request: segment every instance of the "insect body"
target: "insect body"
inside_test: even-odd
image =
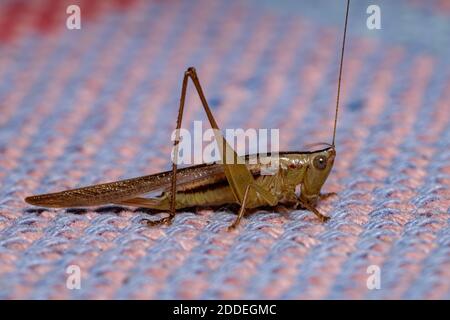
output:
[[[329,219],[314,208],[318,200],[329,195],[319,193],[333,166],[336,153],[334,144],[336,129],[341,79],[349,4],[348,0],[342,46],[333,140],[326,148],[314,151],[282,152],[278,158],[278,169],[274,175],[261,175],[266,163],[265,155],[247,156],[243,163],[239,162],[237,154],[226,141],[221,133],[208,104],[195,69],[190,67],[184,74],[182,86],[174,147],[174,159],[171,171],[135,178],[48,194],[27,197],[25,201],[33,205],[62,208],[67,207],[80,207],[101,205],[110,203],[164,210],[169,210],[169,216],[157,221],[147,221],[151,225],[171,222],[177,209],[198,206],[237,203],[241,205],[240,212],[230,228],[236,227],[245,213],[245,209],[269,205],[286,204],[300,205],[311,211],[319,217],[322,222]],[[189,167],[178,170],[177,165],[178,146],[186,93],[189,78],[191,79],[196,89],[215,135],[215,139],[222,148],[219,149],[223,161],[229,154],[234,158],[232,163],[225,161],[221,163],[206,164]],[[144,195],[161,190],[160,196],[148,198]],[[300,196],[295,191],[297,186],[301,186]]]
[[[42,195],[32,196],[25,199],[28,203],[39,206],[54,207],[80,207],[100,205],[107,203],[111,203],[143,207],[161,210],[170,210],[170,202],[171,170],[161,173],[130,179]],[[258,185],[274,194],[276,198],[276,204],[309,204],[314,205],[320,196],[320,190],[330,172],[334,162],[335,152],[333,146],[325,149],[313,152],[288,152],[280,154],[278,171],[273,175],[261,175],[262,163],[268,163],[268,161],[262,161],[246,165]],[[197,206],[208,205],[214,206],[236,202],[234,195],[228,184],[222,164],[213,163],[184,168],[177,172],[177,187],[175,208],[180,209]],[[257,192],[255,197],[247,201],[246,208],[254,208],[268,204]],[[136,196],[160,190],[162,191],[161,196],[153,198],[144,198]],[[302,185],[300,200],[295,193],[297,185]],[[251,163],[249,156],[246,161]],[[323,215],[321,219],[327,219]]]

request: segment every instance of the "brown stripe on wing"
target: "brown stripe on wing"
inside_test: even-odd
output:
[[[210,172],[209,175],[205,175],[204,177],[198,178],[189,182],[183,182],[177,183],[177,192],[189,193],[203,191],[209,189],[220,187],[229,184],[226,177],[222,166],[218,166],[218,170],[214,170],[214,172]],[[247,165],[247,167],[250,171],[254,178],[258,177],[260,174],[260,165]],[[170,191],[170,188],[168,188],[163,191]]]

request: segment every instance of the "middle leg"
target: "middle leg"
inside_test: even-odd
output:
[[[239,224],[241,220],[245,213],[246,207],[248,203],[251,188],[257,193],[266,201],[268,205],[272,206],[276,206],[278,202],[277,198],[272,194],[268,191],[259,185],[255,183],[254,183],[247,185],[241,207],[239,211],[238,216],[232,224],[228,227],[228,231],[230,231],[236,228]]]

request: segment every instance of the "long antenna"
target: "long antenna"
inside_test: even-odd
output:
[[[336,103],[336,107],[334,125],[333,136],[332,145],[334,148],[335,144],[335,139],[336,133],[337,121],[339,106],[340,95],[341,85],[341,81],[343,65],[344,54],[346,37],[347,27],[349,8],[350,0],[347,0],[347,5],[346,12],[344,29],[342,45],[340,61],[340,64],[339,75],[337,92]]]

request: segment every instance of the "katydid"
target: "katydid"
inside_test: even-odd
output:
[[[168,211],[168,216],[156,221],[148,221],[149,226],[164,223],[170,224],[177,210],[190,207],[203,206],[216,206],[234,203],[241,205],[236,219],[228,228],[233,229],[239,224],[247,209],[265,206],[275,206],[279,204],[300,205],[312,212],[324,223],[329,217],[322,215],[315,207],[318,200],[332,194],[321,194],[321,189],[330,173],[336,156],[335,141],[345,43],[350,0],[348,0],[346,11],[341,53],[332,144],[314,151],[302,151],[282,152],[278,153],[278,171],[272,175],[260,174],[271,155],[246,155],[244,163],[238,163],[238,156],[223,136],[209,106],[196,71],[193,67],[186,69],[183,80],[174,143],[174,155],[172,170],[136,178],[89,186],[60,192],[27,197],[25,201],[32,205],[61,208],[95,206],[107,204],[116,204]],[[189,78],[193,82],[214,133],[222,159],[221,163],[204,164],[178,169],[177,162],[180,133],[187,89]],[[161,191],[161,195],[150,198],[143,197],[146,193]],[[223,160],[229,155],[233,156],[233,162]],[[294,191],[300,185],[300,195]]]

